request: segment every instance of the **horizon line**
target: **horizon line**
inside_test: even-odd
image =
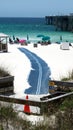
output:
[[[20,17],[16,16],[11,16],[13,17],[9,16],[0,16],[0,18],[45,18],[45,16],[43,17],[28,17],[18,16]]]

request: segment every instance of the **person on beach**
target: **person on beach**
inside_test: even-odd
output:
[[[9,36],[9,43],[11,43],[12,45],[13,42],[11,38]]]
[[[13,34],[13,39],[15,42],[15,36]]]
[[[16,38],[17,42],[19,42],[19,38]]]
[[[29,37],[27,33],[27,40],[29,40]]]
[[[62,36],[60,36],[60,40],[62,43]]]
[[[69,46],[73,47],[71,43],[69,43]]]

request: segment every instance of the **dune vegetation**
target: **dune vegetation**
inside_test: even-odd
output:
[[[73,130],[73,95],[72,95],[68,97],[67,97],[63,100],[55,102],[56,103],[51,104],[50,108],[48,109],[48,113],[45,114],[45,113],[41,116],[44,116],[44,120],[38,123],[32,124],[32,122],[28,121],[25,119],[23,119],[18,116],[18,112],[15,112],[12,106],[13,106],[13,104],[5,105],[1,105],[4,103],[0,102],[0,130],[15,130],[13,129],[18,130],[38,130],[36,129],[41,130]],[[9,74],[9,73],[1,69],[0,70],[0,77],[3,76],[8,76]],[[73,80],[73,71],[72,71],[67,78],[62,77],[64,78],[61,80],[71,80],[69,79]],[[53,118],[50,117],[55,117]]]

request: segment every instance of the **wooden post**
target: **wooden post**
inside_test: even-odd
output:
[[[48,113],[48,102],[43,102],[45,103],[41,102],[40,109],[40,114]]]

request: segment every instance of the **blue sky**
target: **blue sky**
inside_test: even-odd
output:
[[[73,0],[0,0],[0,17],[44,17],[48,15],[57,15],[68,14],[73,12]]]

